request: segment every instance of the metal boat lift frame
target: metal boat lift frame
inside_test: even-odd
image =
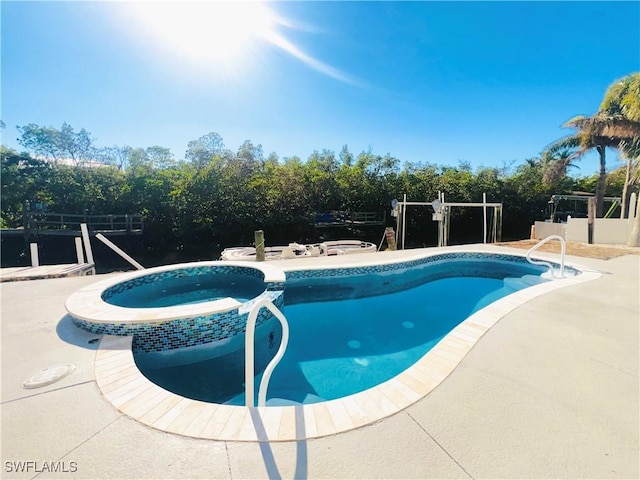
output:
[[[487,208],[493,208],[494,219],[491,233],[492,243],[501,241],[502,221],[502,203],[490,203],[486,201],[486,193],[483,193],[483,201],[475,203],[453,202],[445,202],[445,197],[443,192],[439,192],[438,199],[431,202],[407,202],[405,193],[402,201],[397,201],[394,208],[396,215],[397,224],[396,233],[396,243],[403,251],[405,247],[406,217],[406,210],[407,206],[431,206],[434,210],[432,218],[434,221],[438,221],[438,247],[448,246],[450,223],[450,216],[452,208],[457,207],[478,207],[483,208],[483,243],[488,243]]]

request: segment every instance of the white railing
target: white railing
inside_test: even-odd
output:
[[[550,235],[539,242],[535,245],[527,252],[526,257],[527,261],[532,264],[539,265],[547,266],[551,275],[551,278],[564,278],[565,251],[566,253],[566,241],[562,236],[558,235]],[[542,260],[534,260],[529,257],[533,252],[546,243],[551,240],[558,240],[561,242],[560,265],[560,273],[558,277],[556,277],[553,266],[550,262]]]
[[[106,245],[136,268],[136,269],[141,270],[145,268],[130,256],[116,245],[100,233],[96,234],[96,238]]]
[[[261,380],[258,393],[258,406],[265,406],[268,385],[272,372],[280,361],[284,354],[288,343],[289,335],[289,328],[288,323],[283,313],[268,299],[265,298],[258,301],[252,308],[248,316],[245,339],[245,404],[249,407],[254,407],[254,365],[255,347],[254,343],[256,322],[260,310],[265,307],[279,320],[282,326],[282,338],[280,346],[276,354],[266,367]]]

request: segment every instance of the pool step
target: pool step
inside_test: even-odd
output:
[[[317,403],[327,401],[325,398],[306,392],[290,391],[279,391],[274,394],[276,395],[266,400],[266,406],[293,406],[303,404]]]
[[[546,281],[539,276],[535,275],[524,275],[521,277],[508,277],[504,278],[504,286],[510,288],[514,290],[519,290],[530,286],[537,285]]]
[[[311,393],[299,391],[283,390],[277,390],[267,398],[266,405],[269,406],[293,406],[308,403],[315,403],[327,401],[326,399]],[[245,403],[244,393],[234,396],[225,403],[229,405],[244,405]],[[257,401],[257,394],[256,396],[256,403]]]

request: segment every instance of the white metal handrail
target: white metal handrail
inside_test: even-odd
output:
[[[526,255],[527,261],[532,264],[539,265],[548,266],[552,278],[564,278],[565,251],[566,253],[566,241],[562,236],[558,235],[550,235],[539,242],[530,249],[528,251]],[[546,243],[551,240],[559,240],[561,243],[560,273],[559,277],[556,277],[554,271],[553,266],[550,262],[542,260],[534,260],[529,257],[533,252]]]
[[[272,312],[280,322],[282,326],[282,338],[280,346],[274,357],[269,363],[265,369],[260,383],[258,395],[258,406],[265,406],[269,380],[273,371],[284,355],[288,343],[289,335],[289,327],[285,315],[267,298],[263,298],[254,304],[248,316],[245,338],[245,404],[249,407],[254,407],[254,365],[255,347],[254,343],[256,322],[258,314],[261,309],[265,307]]]

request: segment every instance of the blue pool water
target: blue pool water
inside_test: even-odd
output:
[[[452,261],[389,272],[341,276],[306,276],[287,278],[284,313],[290,325],[289,345],[284,357],[272,375],[267,398],[269,404],[285,404],[289,402],[310,403],[338,398],[367,389],[392,378],[416,362],[456,326],[472,314],[496,300],[527,286],[542,282],[539,269],[519,263],[496,262],[482,265],[482,275],[478,273],[478,262]],[[158,354],[136,354],[136,361],[142,372],[151,380],[169,390],[186,397],[211,402],[244,405],[244,339],[236,348],[219,355],[213,348],[203,360],[201,351],[198,361],[190,360],[187,348],[182,358],[179,352],[173,365],[159,360]],[[256,337],[256,371],[261,372],[277,350],[281,336],[280,325],[275,320],[262,326]],[[256,395],[260,378],[256,376]]]
[[[284,312],[290,323],[290,339],[298,337],[299,341],[292,341],[281,363],[271,379],[270,390],[272,397],[299,399],[298,392],[306,392],[326,400],[342,397],[372,387],[389,379],[400,373],[418,360],[461,321],[496,298],[503,285],[501,280],[481,278],[465,277],[436,280],[419,287],[391,294],[354,300],[331,301],[308,304],[302,303],[286,307]]]
[[[145,308],[175,306],[217,300],[222,298],[231,297],[241,302],[245,302],[254,298],[265,290],[265,285],[263,279],[243,274],[226,273],[222,275],[213,270],[209,273],[192,276],[164,277],[152,282],[139,284],[134,287],[108,296],[105,300],[114,305],[130,308]]]

